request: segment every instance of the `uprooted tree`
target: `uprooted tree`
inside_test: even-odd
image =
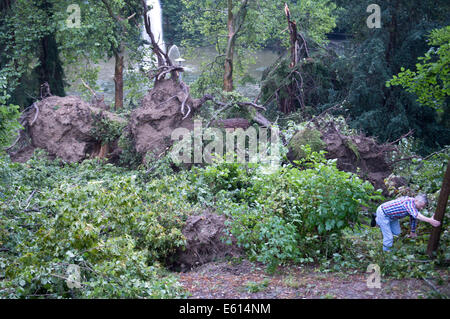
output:
[[[131,114],[128,128],[134,141],[136,151],[140,153],[152,152],[158,155],[164,152],[171,143],[170,137],[175,128],[181,127],[193,129],[193,123],[192,114],[207,101],[211,101],[219,107],[213,119],[208,125],[220,125],[234,128],[246,126],[246,119],[239,118],[216,120],[218,115],[234,104],[218,101],[213,95],[206,95],[199,99],[192,98],[188,86],[179,78],[179,73],[184,71],[183,67],[173,64],[170,58],[158,44],[151,29],[151,23],[146,2],[142,1],[144,9],[144,17],[145,29],[150,38],[151,48],[156,58],[157,67],[149,72],[149,76],[154,80],[154,86],[145,96],[140,107],[134,110]],[[259,124],[265,126],[272,125],[258,110],[264,108],[254,103],[248,102],[238,102],[237,105],[242,108],[243,112],[247,112],[250,107],[252,119]]]

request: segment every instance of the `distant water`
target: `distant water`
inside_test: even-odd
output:
[[[189,84],[196,80],[200,74],[202,63],[210,62],[216,55],[214,47],[205,47],[196,50],[192,56],[183,56],[183,49],[180,48],[182,57],[186,60],[183,64],[185,68],[185,72],[183,72],[183,81]],[[105,95],[105,101],[111,103],[114,99],[114,72],[115,64],[114,57],[107,61],[103,61],[96,65],[100,67],[100,70],[97,84],[100,88],[100,92]],[[249,65],[248,73],[254,78],[257,83],[260,81],[264,69],[273,64],[279,56],[271,50],[261,50],[256,52],[254,64]],[[236,90],[249,98],[253,98],[257,96],[259,92],[259,85],[251,82],[239,87],[236,82]],[[79,82],[77,84],[70,87],[66,90],[68,94],[73,94],[78,95],[76,87],[77,87]],[[65,72],[69,82],[74,81],[73,74],[70,69],[66,69]],[[127,65],[127,56],[125,56],[125,65]]]

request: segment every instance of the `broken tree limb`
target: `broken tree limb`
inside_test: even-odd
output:
[[[169,57],[166,54],[166,58],[163,51],[159,46],[153,34],[151,27],[151,22],[150,17],[148,13],[148,7],[145,0],[142,0],[142,4],[144,8],[144,19],[145,29],[150,38],[151,42],[152,49],[155,54],[157,58],[159,68],[160,67],[165,65],[169,65],[172,66],[172,63]]]
[[[51,96],[52,96],[48,82],[44,82],[41,86],[40,89],[40,93],[41,99]]]
[[[84,86],[89,90],[94,97],[96,97],[96,93],[81,77],[80,79],[83,85]]]
[[[252,116],[252,120],[264,127],[271,127],[272,123],[260,113],[257,111],[253,112],[251,112]],[[232,103],[226,103],[215,100],[212,96],[211,100],[217,105],[222,106],[222,108],[218,110],[211,120],[208,124],[207,127],[216,119],[218,115],[233,105]],[[239,107],[248,109],[249,108],[253,108],[257,110],[257,109],[266,110],[265,107],[255,104],[257,103],[247,102],[239,102],[237,103],[236,103]]]
[[[271,127],[272,125],[272,123],[260,113],[258,112],[256,112],[252,119],[256,122],[264,127]]]
[[[291,58],[291,62],[290,67],[292,68],[296,66],[294,65],[297,65],[299,59],[298,52],[297,47],[298,49],[298,42],[297,29],[296,22],[291,20],[290,11],[288,6],[286,2],[285,5],[285,13],[287,20],[288,24],[288,28],[290,36],[290,40],[291,48],[290,46]]]
[[[220,113],[221,113],[232,106],[234,104],[230,103],[225,104],[227,103],[220,102],[213,100],[214,103],[222,106],[222,108],[218,110],[207,125],[206,127],[208,128],[216,119]]]
[[[168,73],[179,72],[183,72],[184,70],[184,68],[180,66],[163,66],[158,68],[159,72],[157,71],[156,75],[153,76],[159,81],[164,78],[164,76]]]
[[[186,105],[187,100],[188,100],[190,94],[189,93],[189,88],[182,80],[181,83],[182,89],[185,95],[181,105],[181,112],[183,116],[182,120],[185,120],[183,119],[187,118],[191,111],[189,105]],[[189,107],[188,108],[188,110],[186,113],[184,112],[185,106]]]
[[[259,105],[255,103],[249,102],[239,102],[238,105],[241,106],[249,106],[253,107],[257,109],[262,109],[260,110],[266,111],[266,108],[263,106]]]
[[[250,123],[247,119],[241,118],[227,118],[229,119],[217,120],[213,121],[211,125],[224,128],[235,128],[233,129],[239,128],[246,129],[250,127]]]
[[[19,141],[22,138],[21,133],[20,131],[19,134],[19,135],[13,143],[13,144],[6,148],[4,148],[4,151],[8,151],[12,149]]]

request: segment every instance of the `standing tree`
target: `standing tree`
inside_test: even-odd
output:
[[[186,39],[184,43],[195,44],[201,47],[208,45],[214,45],[218,55],[209,64],[204,67],[202,74],[196,82],[195,87],[202,92],[206,91],[211,87],[221,86],[224,91],[230,91],[234,89],[236,80],[245,79],[246,68],[254,58],[256,50],[271,42],[280,44],[286,48],[290,47],[288,32],[283,2],[272,0],[265,1],[249,0],[226,0],[217,1],[205,0],[195,1],[183,0],[187,13],[183,22]],[[291,22],[295,21],[299,31],[312,41],[322,43],[326,41],[326,33],[331,31],[335,25],[335,12],[336,6],[328,0],[304,0],[302,1],[286,1],[289,8]],[[294,80],[293,86],[297,86]]]
[[[5,91],[9,96],[9,102],[23,106],[27,106],[40,95],[40,87],[44,82],[48,83],[53,94],[64,95],[64,89],[62,64],[59,58],[59,49],[55,38],[58,31],[58,18],[55,14],[55,0],[26,1],[22,0],[1,0],[0,5],[0,77],[5,83]]]
[[[123,76],[125,45],[128,36],[129,38],[133,32],[136,34],[138,24],[136,19],[132,20],[135,16],[141,17],[135,10],[140,7],[138,0],[125,0],[121,1],[101,0],[108,13],[110,18],[114,24],[114,37],[110,39],[111,50],[115,59],[115,71],[114,75],[115,89],[115,110],[123,108],[124,88]],[[133,26],[129,23],[133,21]]]
[[[449,143],[450,139],[448,116],[438,117],[435,111],[430,108],[423,108],[412,95],[398,87],[386,87],[385,83],[395,74],[400,73],[401,67],[413,68],[416,63],[418,57],[424,55],[428,48],[425,40],[428,33],[433,29],[445,26],[448,22],[449,2],[444,0],[430,0],[418,1],[398,0],[394,1],[386,0],[380,0],[376,2],[381,8],[381,28],[369,28],[367,21],[370,14],[366,12],[368,6],[375,2],[368,0],[359,1],[347,0],[334,0],[337,4],[345,8],[337,25],[348,34],[352,34],[352,42],[354,49],[344,61],[353,79],[348,80],[348,88],[349,94],[346,107],[350,116],[352,127],[360,129],[369,135],[375,136],[381,141],[395,140],[404,134],[413,129],[422,154],[428,153]]]
[[[419,58],[420,63],[416,64],[416,71],[406,70],[402,67],[402,72],[395,76],[385,84],[389,87],[392,85],[400,85],[408,91],[418,96],[418,100],[421,104],[435,108],[441,113],[448,111],[450,99],[450,26],[433,30],[429,38],[429,44],[433,46],[424,56]],[[433,229],[428,245],[427,252],[431,258],[438,247],[441,232],[442,228],[442,224],[446,209],[450,192],[450,162],[449,160],[443,180],[434,219],[440,221],[441,225]]]
[[[79,76],[88,82],[91,86],[95,87],[96,70],[92,65],[103,59],[114,57],[115,62],[114,75],[115,91],[114,104],[116,110],[123,107],[124,91],[124,83],[123,76],[125,65],[125,53],[129,51],[130,55],[136,55],[136,59],[140,58],[138,48],[141,44],[140,33],[140,25],[142,8],[139,0],[126,0],[114,1],[110,0],[94,1],[90,0],[86,1],[61,0],[57,3],[61,26],[58,33],[57,39],[60,44],[65,64],[81,69]],[[80,7],[81,15],[81,21],[80,26],[75,28],[66,25],[67,14],[66,10],[69,5],[74,3]],[[87,64],[87,67],[82,64]]]
[[[55,26],[53,26],[51,31],[40,39],[38,51],[39,53],[39,64],[36,68],[37,77],[40,85],[48,83],[51,93],[58,96],[65,96],[63,77],[64,79],[64,74],[62,64],[59,57],[58,45],[56,41],[56,33],[57,31]],[[37,7],[43,11],[47,17],[48,21],[52,21],[54,14],[53,4],[51,0],[45,0],[36,3]],[[55,22],[51,22],[50,26],[57,23]]]
[[[235,0],[221,0],[217,1],[205,0],[194,1],[182,0],[186,10],[183,22],[184,34],[189,37],[183,41],[186,46],[198,45],[202,47],[213,44],[218,54],[211,65],[207,66],[208,78],[201,78],[200,90],[205,91],[208,86],[222,86],[224,91],[230,91],[234,90],[235,71],[236,67],[242,68],[243,57],[252,56],[252,52],[263,44],[274,28],[274,22],[271,15],[272,9],[275,5],[275,1]]]

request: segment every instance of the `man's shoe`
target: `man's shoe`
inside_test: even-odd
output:
[[[375,227],[376,225],[376,214],[372,214],[371,217],[371,221],[370,225],[371,227]]]

